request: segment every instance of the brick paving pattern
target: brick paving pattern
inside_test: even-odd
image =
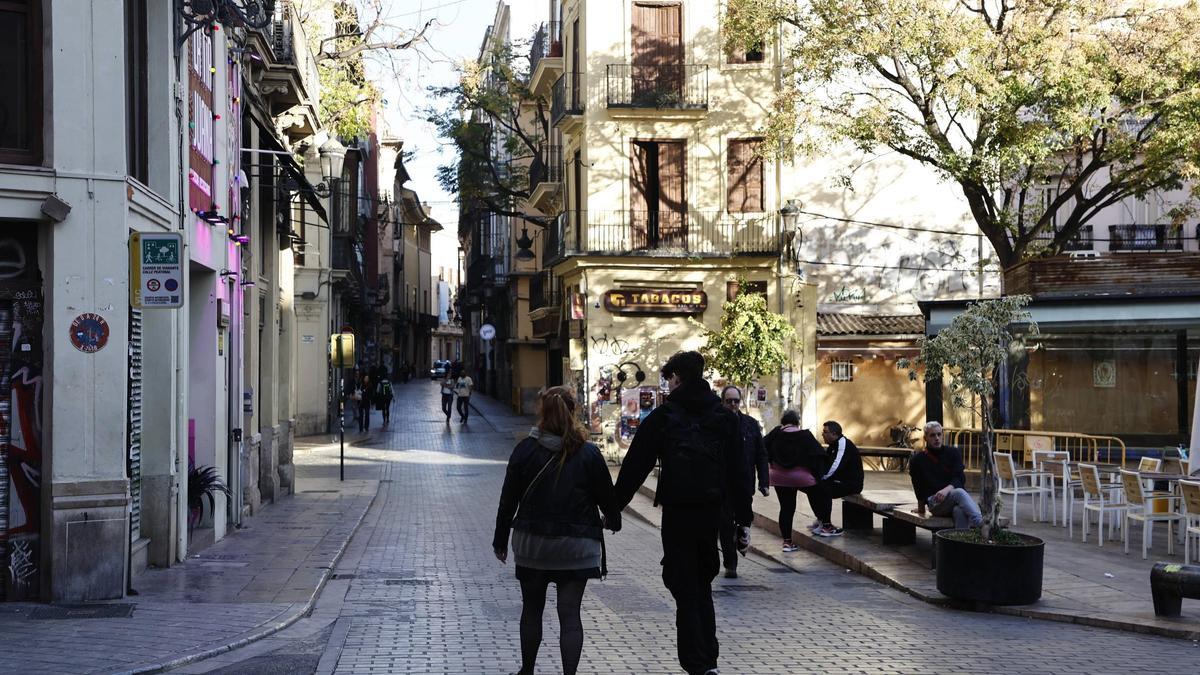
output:
[[[336,673],[508,673],[520,666],[517,639],[520,598],[512,567],[499,564],[489,551],[496,503],[514,432],[529,425],[479,396],[476,403],[487,414],[476,416],[465,426],[441,419],[433,387],[419,382],[399,387],[394,428],[374,436],[371,455],[385,461],[380,494],[356,540],[364,539],[337,569],[340,574],[352,574],[339,616],[348,620],[343,644],[330,643]],[[739,580],[718,579],[715,584],[723,673],[858,672],[1181,672],[1200,659],[1200,649],[1194,643],[1106,630],[936,608],[847,572],[809,554],[796,553],[790,569],[761,556],[742,560]],[[610,578],[589,584],[584,601],[585,643],[581,673],[680,673],[675,656],[673,604],[659,577],[661,549],[656,528],[629,516],[621,533],[608,537]],[[561,673],[557,649],[557,619],[549,605],[538,673]],[[637,509],[649,509],[648,501],[638,498]],[[754,535],[764,540],[772,535],[757,530]]]

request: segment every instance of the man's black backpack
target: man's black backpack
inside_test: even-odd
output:
[[[723,445],[727,440],[729,419],[725,416],[709,413],[694,415],[674,403],[669,402],[663,405],[666,421],[662,435],[663,445],[659,452],[661,467],[657,489],[656,503],[673,504],[716,504],[723,500],[725,492],[725,461]]]

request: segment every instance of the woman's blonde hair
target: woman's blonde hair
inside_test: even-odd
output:
[[[541,392],[537,426],[542,431],[562,437],[562,454],[560,460],[560,466],[573,454],[580,449],[586,440],[586,432],[577,414],[578,405],[572,390],[564,386],[553,386]]]

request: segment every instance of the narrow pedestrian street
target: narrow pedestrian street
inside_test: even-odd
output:
[[[382,429],[376,412],[370,435],[346,448],[347,479],[380,479],[380,491],[310,617],[263,641],[173,672],[269,673],[276,672],[456,674],[511,673],[519,667],[517,631],[521,597],[511,567],[498,564],[490,550],[496,503],[513,437],[528,423],[490,400],[476,396],[476,411],[466,425],[441,417],[435,384],[419,380],[397,386],[392,429]],[[1092,628],[936,608],[850,573],[806,552],[790,554],[791,568],[754,554],[741,562],[738,580],[718,579],[714,585],[724,673],[871,672],[1161,672],[1179,672],[1178,664],[1196,661],[1200,653],[1195,643]],[[580,673],[680,673],[675,656],[673,604],[659,577],[659,532],[629,511],[651,511],[649,501],[639,496],[627,513],[623,531],[607,538],[610,574],[607,580],[589,583],[584,602],[585,647]],[[301,491],[306,478],[337,476],[337,445],[309,453],[296,452]],[[538,673],[560,673],[555,614],[549,605]],[[776,537],[756,529],[755,543],[773,547]]]

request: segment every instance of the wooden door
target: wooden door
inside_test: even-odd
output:
[[[677,98],[682,95],[683,75],[682,7],[678,4],[650,4],[634,3],[631,30],[632,40],[631,91],[633,105],[641,107],[660,107],[673,96]]]
[[[658,143],[658,223],[658,243],[660,248],[686,249],[686,218],[687,212],[685,190],[685,145],[683,141],[667,141]]]
[[[657,200],[658,149],[656,143],[647,141],[634,141],[631,146],[630,193],[630,208],[629,219],[631,230],[631,250],[645,249],[650,241],[649,223],[651,211],[657,209]]]
[[[630,218],[632,249],[686,248],[686,224],[687,218],[685,161],[686,149],[684,141],[633,141],[631,159]]]

